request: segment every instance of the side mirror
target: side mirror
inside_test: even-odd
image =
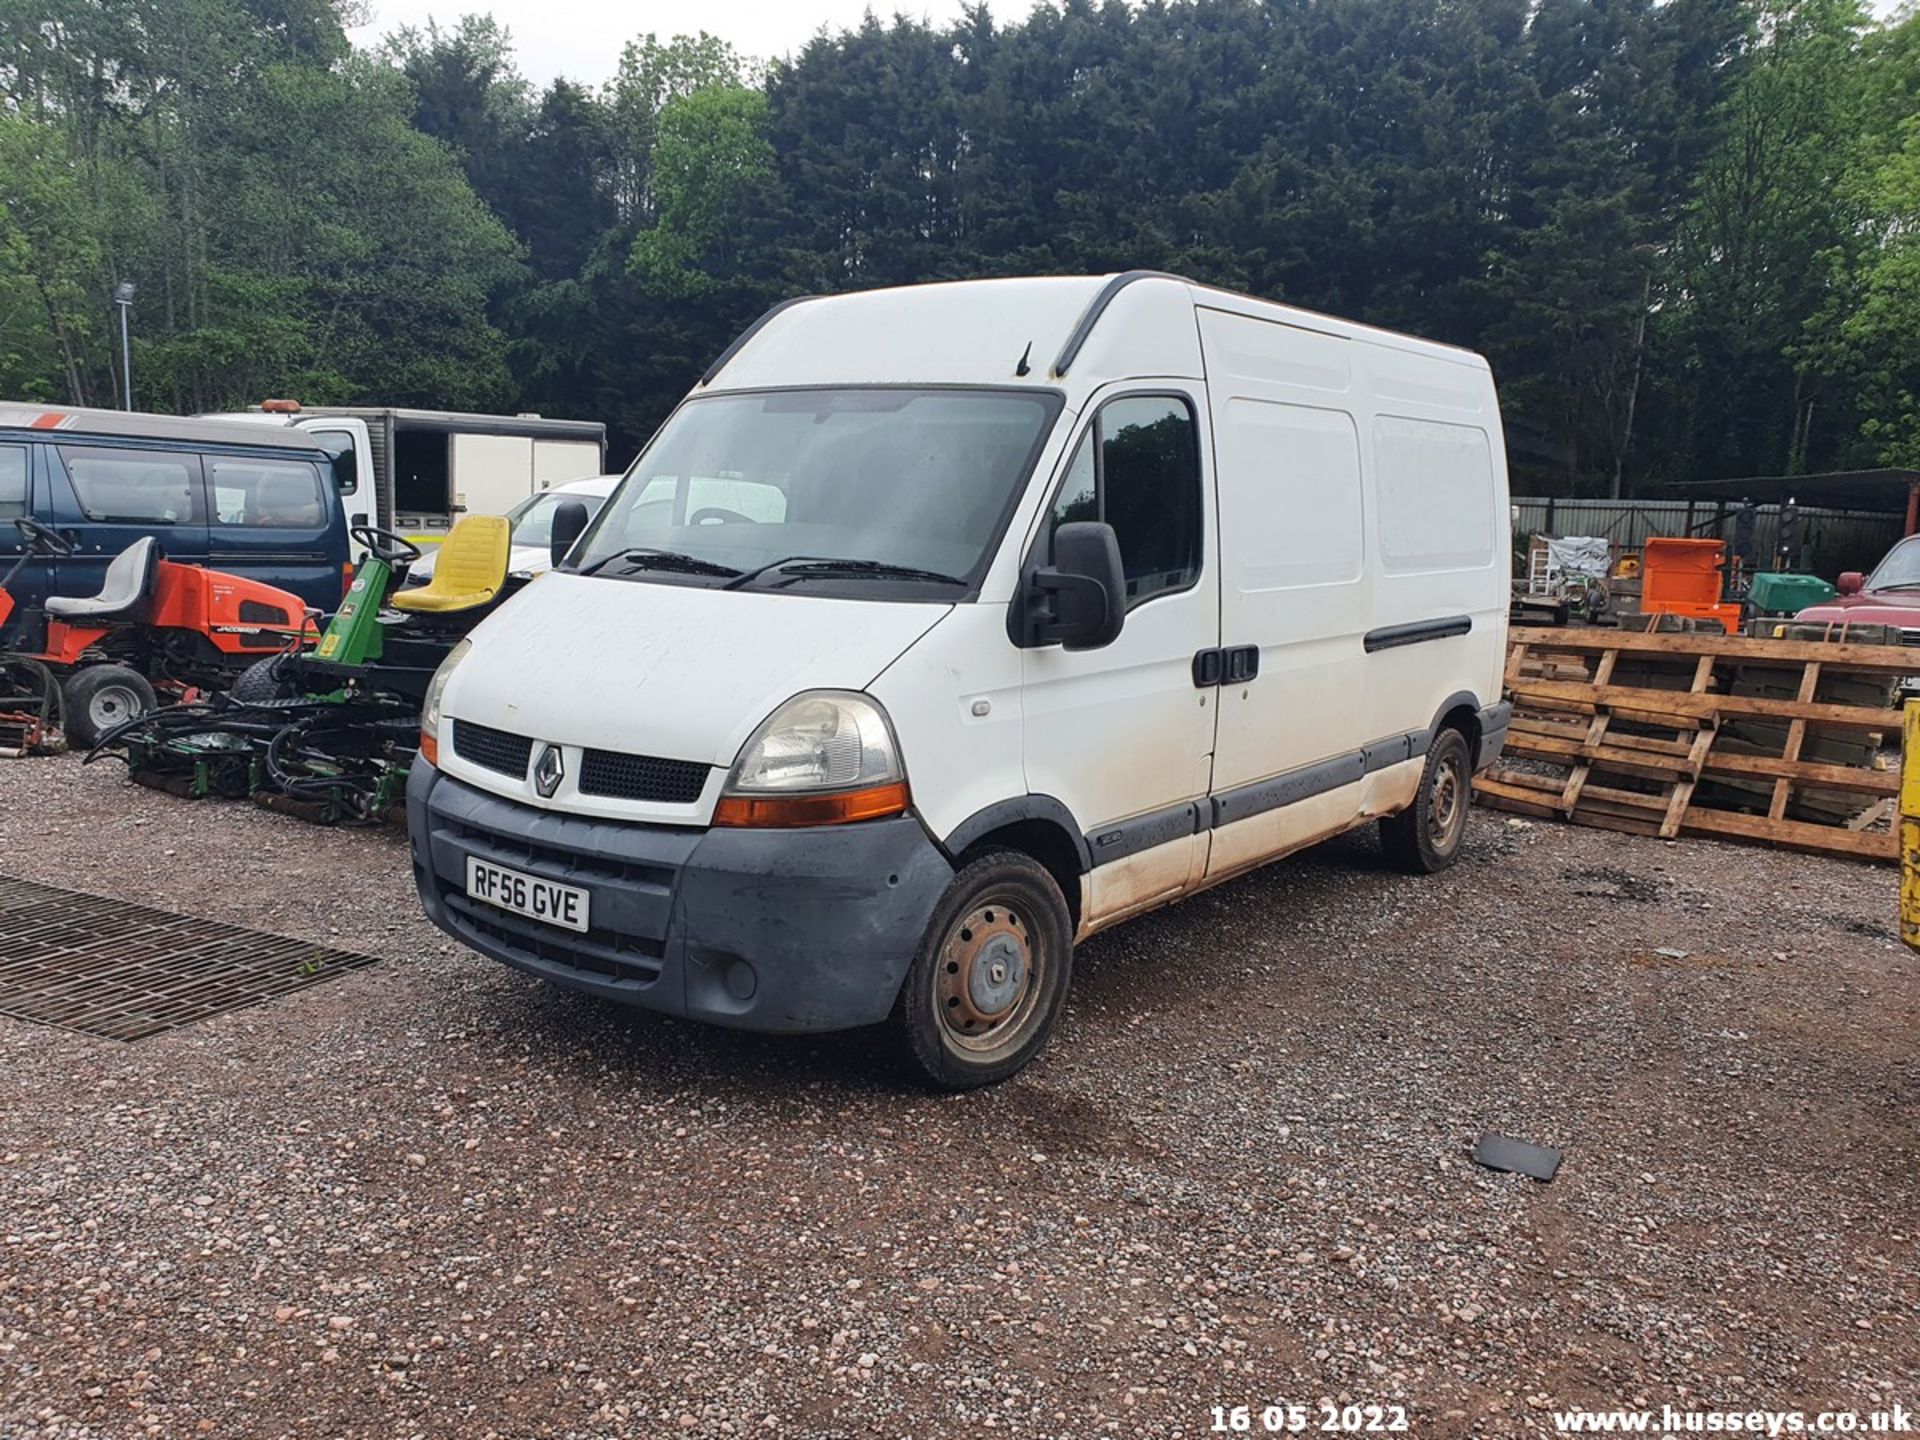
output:
[[[585,530],[589,519],[586,506],[578,500],[567,500],[556,507],[550,534],[550,561],[554,568],[560,565],[575,542]]]
[[[1851,595],[1860,593],[1864,586],[1864,576],[1862,572],[1856,571],[1842,572],[1838,577],[1836,589],[1840,595]]]
[[[1105,522],[1068,522],[1057,527],[1053,534],[1053,564],[1034,572],[1031,637],[1038,644],[1060,643],[1072,650],[1101,648],[1120,635],[1125,615],[1125,580],[1116,532]]]

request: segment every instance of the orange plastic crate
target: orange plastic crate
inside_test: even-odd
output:
[[[1641,610],[1646,613],[1667,613],[1717,621],[1730,635],[1738,632],[1740,613],[1738,605],[1722,604],[1722,579],[1719,568],[1725,545],[1721,540],[1649,537],[1643,547]]]

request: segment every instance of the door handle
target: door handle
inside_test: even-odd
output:
[[[1196,688],[1211,688],[1224,684],[1242,684],[1258,676],[1260,651],[1258,646],[1248,646],[1208,649],[1196,653],[1191,664]]]

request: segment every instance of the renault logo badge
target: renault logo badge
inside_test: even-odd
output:
[[[536,792],[543,798],[552,798],[565,774],[564,761],[560,747],[550,744],[545,747],[534,768],[533,775]]]

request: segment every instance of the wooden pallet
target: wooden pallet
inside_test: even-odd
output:
[[[1920,655],[1898,647],[1681,633],[1515,628],[1505,682],[1515,709],[1502,762],[1475,782],[1479,797],[1494,808],[1669,839],[1700,834],[1876,860],[1897,859],[1897,837],[1879,827],[1899,786],[1898,772],[1876,763],[1882,743],[1897,743],[1903,717],[1890,701],[1897,678],[1920,670]],[[1779,753],[1769,753],[1766,741],[1777,734]]]

